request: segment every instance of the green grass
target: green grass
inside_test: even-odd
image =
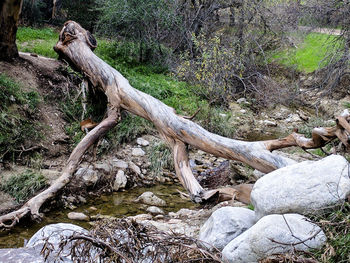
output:
[[[340,44],[336,42],[336,36],[329,35],[316,33],[309,33],[305,38],[298,48],[292,48],[275,53],[272,57],[274,60],[284,65],[289,66],[296,67],[300,71],[307,73],[313,72],[320,67],[321,68],[327,65],[327,60],[323,60],[330,52],[335,50]]]
[[[32,196],[39,190],[46,186],[46,180],[42,174],[35,172],[31,170],[27,170],[20,174],[11,177],[5,181],[1,180],[0,189],[1,190],[9,194],[14,197],[17,202],[20,203],[25,201]]]
[[[37,29],[25,27],[19,27],[17,33],[17,43],[19,51],[33,53],[48,57],[54,58],[58,58],[57,52],[54,52],[53,48],[56,43],[58,39],[59,33],[55,30],[51,28],[47,28]]]
[[[149,151],[149,157],[151,164],[151,171],[156,175],[161,174],[164,169],[166,168],[170,170],[175,170],[174,165],[172,151],[164,142],[161,142],[151,145],[151,149]]]

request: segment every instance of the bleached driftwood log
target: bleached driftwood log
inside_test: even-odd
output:
[[[192,200],[196,202],[201,202],[210,198],[215,194],[221,195],[225,199],[229,199],[236,194],[230,189],[217,189],[205,191],[196,180],[190,168],[187,149],[187,144],[219,157],[243,162],[258,170],[267,173],[296,162],[287,158],[271,153],[275,149],[293,146],[299,146],[305,148],[319,148],[338,136],[347,147],[347,134],[350,130],[349,115],[338,117],[338,126],[331,128],[315,128],[311,139],[307,139],[298,133],[294,133],[282,139],[252,142],[241,141],[223,137],[209,132],[190,120],[176,114],[175,110],[149,95],[142,92],[132,87],[127,80],[121,74],[98,57],[92,51],[98,46],[95,38],[87,31],[74,21],[68,21],[64,25],[54,49],[62,58],[69,62],[71,66],[85,75],[94,86],[104,92],[108,100],[108,117],[87,134],[73,151],[60,178],[46,190],[32,198],[18,210],[0,217],[0,227],[12,227],[23,217],[29,214],[35,218],[41,217],[39,210],[43,203],[52,197],[69,182],[78,166],[86,150],[100,137],[117,124],[120,117],[120,110],[126,110],[153,122],[162,138],[170,145],[173,150],[176,174],[189,193]]]

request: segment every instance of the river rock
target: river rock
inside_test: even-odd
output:
[[[269,215],[262,218],[253,226],[245,232],[234,239],[222,250],[222,257],[231,263],[237,263],[256,262],[274,254],[282,254],[295,251],[307,251],[311,249],[319,248],[325,243],[326,238],[322,230],[316,225],[308,221],[308,219],[301,215],[297,214],[287,214],[283,215]],[[304,240],[307,240],[301,243],[299,242]],[[284,245],[286,244],[295,244],[293,245]]]
[[[43,256],[41,255],[40,250],[32,248],[10,248],[8,249],[0,249],[0,262],[5,263],[25,263],[23,262],[37,263],[54,262],[54,258],[50,257],[45,261]],[[63,262],[68,262],[66,261],[60,261]]]
[[[135,201],[135,202],[139,202],[145,204],[153,206],[166,206],[166,202],[165,201],[161,199],[153,193],[151,192],[144,192],[143,194],[138,197]]]
[[[133,148],[131,153],[133,157],[134,156],[144,156],[145,154],[145,152],[140,148]]]
[[[127,178],[123,170],[118,170],[117,174],[116,175],[114,183],[113,188],[114,191],[118,191],[120,189],[125,188],[125,187],[127,183]]]
[[[113,159],[112,164],[115,168],[122,169],[127,169],[128,167],[128,163],[122,160],[117,159]]]
[[[266,120],[263,121],[264,125],[271,127],[276,127],[277,125],[278,124],[274,122],[266,119]]]
[[[161,208],[154,206],[149,206],[146,211],[152,214],[153,215],[163,215],[165,214],[163,210]]]
[[[206,247],[210,249],[214,247],[221,250],[232,240],[241,234],[252,226],[255,222],[255,218],[254,211],[246,208],[238,207],[224,207],[219,209],[214,212],[200,229],[199,238],[203,243]]]
[[[87,186],[91,186],[95,185],[99,178],[96,171],[87,167],[82,167],[78,169],[76,173],[76,177],[81,179],[84,183]]]
[[[337,155],[331,155],[317,162],[307,161],[282,168],[265,175],[256,182],[251,193],[251,200],[254,207],[257,218],[261,218],[265,215],[272,214],[295,213],[306,214],[314,212],[317,210],[336,204],[345,199],[350,193],[350,181],[347,160],[341,156]]]
[[[48,225],[42,228],[33,235],[30,239],[25,247],[29,249],[34,249],[40,253],[41,250],[45,244],[46,240],[52,245],[53,253],[50,254],[53,256],[58,253],[60,249],[59,246],[60,242],[76,233],[83,234],[87,234],[88,231],[81,227],[72,224],[64,223],[54,224]],[[66,244],[63,248],[63,252],[61,254],[62,262],[72,262],[70,259],[70,249],[72,245],[71,242]],[[21,261],[22,262],[34,262],[29,260]],[[13,262],[11,261],[0,261],[1,262]]]
[[[130,163],[128,164],[130,169],[135,173],[138,175],[142,174],[141,173],[141,169],[138,167],[140,166],[138,166],[132,162],[128,162]]]
[[[264,176],[266,174],[260,171],[255,169],[252,174],[255,179],[258,179]]]
[[[84,213],[76,212],[69,212],[71,213],[67,213],[69,214],[67,215],[69,219],[73,220],[84,221],[89,221],[89,216],[85,215]]]
[[[143,146],[148,146],[149,144],[150,143],[146,140],[140,137],[141,138],[137,138],[137,141],[136,141],[138,145]]]
[[[111,172],[113,167],[112,166],[111,164],[107,163],[97,163],[96,165],[95,163],[95,168],[99,170],[101,170],[106,173],[107,173],[107,174]]]

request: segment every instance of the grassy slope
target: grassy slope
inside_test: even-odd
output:
[[[297,69],[306,73],[310,73],[321,67],[325,66],[326,62],[323,60],[327,54],[338,46],[338,44],[335,44],[336,36],[329,35],[316,33],[309,33],[305,38],[302,44],[297,48],[291,48],[281,51],[277,52],[272,55],[273,59],[284,65],[296,67]]]

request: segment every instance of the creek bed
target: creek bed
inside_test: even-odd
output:
[[[151,191],[159,197],[167,202],[167,206],[162,208],[165,213],[172,212],[176,212],[182,208],[186,208],[193,209],[199,206],[194,203],[181,198],[177,190],[184,192],[186,192],[181,186],[174,184],[167,185],[159,185],[148,188],[143,188],[139,187],[127,190],[123,192],[119,192],[90,199],[87,203],[73,210],[69,209],[62,209],[46,213],[44,219],[39,223],[34,223],[22,224],[9,231],[4,232],[0,232],[0,248],[4,248],[23,247],[30,237],[42,227],[49,224],[60,223],[70,223],[78,225],[87,229],[91,228],[90,222],[86,222],[68,219],[67,214],[72,211],[77,212],[82,212],[90,216],[99,215],[97,214],[104,215],[120,218],[128,216],[132,216],[145,213],[145,206],[141,204],[133,202],[138,196],[147,191]],[[91,211],[90,207],[96,207],[96,211]]]

